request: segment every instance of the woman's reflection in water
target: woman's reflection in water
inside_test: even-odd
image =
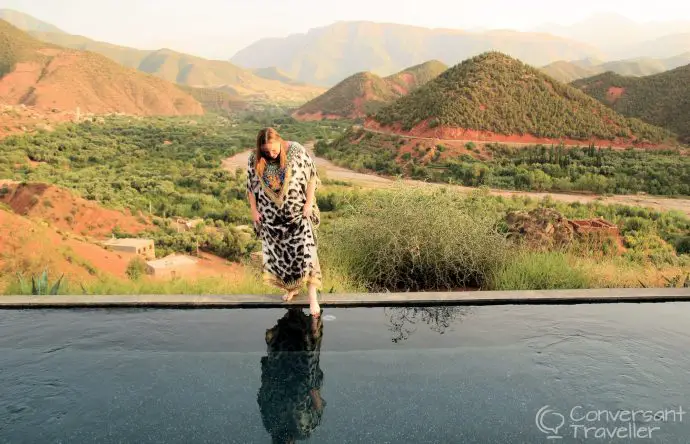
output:
[[[320,390],[323,382],[323,373],[319,365],[320,352],[323,330],[322,316],[315,317],[306,314],[300,309],[291,309],[270,329],[266,330],[267,355],[261,358],[261,385],[257,398],[264,426],[271,435],[273,443],[293,443],[297,440],[306,440],[320,423],[326,402],[321,398]]]

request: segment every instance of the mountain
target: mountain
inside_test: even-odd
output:
[[[633,59],[628,59],[615,61],[594,63],[590,60],[582,60],[569,62],[565,61],[560,61],[552,63],[541,68],[543,72],[562,82],[571,82],[575,80],[592,76],[609,71],[622,75],[629,76],[644,76],[658,73],[672,69],[690,63],[690,51],[670,58],[655,58],[645,57]]]
[[[663,126],[677,133],[683,142],[690,142],[690,79],[690,64],[672,70],[657,74],[643,77],[628,77],[609,72],[592,77],[575,81],[573,85],[603,103],[624,115],[634,117],[659,126]]]
[[[649,48],[653,50],[646,52],[639,50],[639,45],[673,34],[683,33],[690,29],[690,20],[639,23],[617,13],[598,13],[571,25],[553,24],[544,24],[534,29],[534,31],[546,33],[596,46],[606,53],[611,57],[620,59],[643,56],[656,57],[668,57],[688,50],[689,48],[675,48],[669,53],[664,53],[664,48]]]
[[[682,53],[690,51],[690,32],[686,31],[690,27],[689,23],[687,28],[685,28],[686,32],[672,33],[668,33],[660,37],[650,40],[634,44],[630,43],[621,46],[611,51],[611,54],[616,57],[628,57],[632,56],[639,57],[641,56],[646,57],[669,58]]]
[[[540,68],[541,71],[559,81],[568,83],[574,80],[591,76],[604,71],[602,71],[596,66],[581,66],[575,62],[564,61],[560,60],[549,64]]]
[[[626,118],[575,88],[556,81],[535,68],[499,52],[491,51],[469,59],[449,69],[423,86],[380,110],[366,123],[369,127],[421,136],[455,139],[500,136],[517,136],[515,141],[536,141],[533,139],[561,140],[566,139],[575,141],[618,144],[637,143],[643,145],[648,143],[661,144],[670,136],[669,132],[635,119]]]
[[[247,68],[259,68],[267,66],[276,66],[292,78],[305,82],[330,87],[353,74],[366,71],[382,76],[386,76],[410,66],[429,60],[438,60],[449,65],[491,49],[499,50],[539,66],[558,60],[571,60],[600,55],[599,51],[592,46],[545,34],[498,30],[475,32],[447,29],[434,29],[403,25],[359,21],[355,22],[338,22],[329,26],[312,29],[304,34],[296,34],[283,38],[262,39],[242,50],[232,57],[231,62]]]
[[[0,9],[0,20],[5,20],[21,30],[29,32],[34,32],[32,31],[40,32],[63,33],[63,31],[51,24],[37,19],[29,15],[10,9]]]
[[[174,85],[157,78],[122,66],[101,55],[84,51],[69,50],[42,42],[0,19],[0,100],[10,105],[24,104],[34,106],[38,109],[79,109],[83,112],[103,113],[118,112],[142,115],[182,115],[203,114],[203,108],[197,101]]]
[[[436,77],[449,67],[440,62],[435,60],[411,67],[393,75],[383,78],[369,72],[358,73],[347,78],[323,94],[308,102],[292,114],[295,118],[306,120],[326,118],[358,118],[374,112],[386,104],[406,94]]]
[[[298,83],[281,70],[276,67],[267,67],[251,70],[254,74],[260,77],[271,80],[276,80],[285,83],[289,84],[293,84]]]
[[[269,79],[237,66],[227,61],[210,60],[166,49],[152,50],[142,50],[114,45],[89,39],[85,37],[63,34],[37,32],[31,34],[43,41],[70,48],[97,52],[123,65],[158,77],[171,82],[191,87],[214,88],[230,87],[240,95],[247,99],[264,100],[288,104],[301,104],[323,92],[323,88],[289,82],[284,82],[279,79]]]
[[[144,58],[152,51],[135,49],[97,41],[81,36],[64,33],[45,32],[37,31],[30,31],[29,34],[41,41],[54,44],[62,47],[93,52],[103,55],[125,66],[137,69]]]
[[[11,24],[26,31],[39,40],[66,48],[95,52],[111,59],[124,66],[138,70],[177,84],[194,87],[220,89],[233,91],[247,101],[263,101],[291,105],[300,105],[324,92],[324,88],[303,84],[287,77],[281,78],[276,68],[272,74],[270,68],[261,70],[257,73],[239,67],[227,61],[211,60],[177,52],[169,49],[149,50],[136,49],[93,40],[86,37],[68,34],[49,24],[38,20],[26,14],[8,10],[0,10]],[[197,93],[209,98],[210,91]]]

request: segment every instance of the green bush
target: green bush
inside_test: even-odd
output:
[[[325,234],[323,255],[329,266],[356,277],[371,291],[395,291],[448,290],[466,287],[482,287],[506,258],[508,245],[506,239],[498,230],[499,214],[486,207],[484,199],[464,199],[443,189],[406,189],[381,190],[361,196],[342,217],[334,220]]]
[[[677,253],[680,254],[685,254],[690,255],[690,236],[685,236],[677,239],[675,243],[675,248]]]
[[[146,272],[146,264],[143,258],[139,256],[134,256],[128,263],[126,271],[127,276],[132,280],[135,281],[139,280]]]
[[[497,269],[491,278],[490,286],[491,290],[538,290],[561,289],[578,289],[589,288],[591,284],[590,280],[583,271],[570,265],[567,260],[567,256],[563,253],[551,252],[522,252],[517,254]]]
[[[577,191],[591,193],[631,194],[642,192],[658,195],[681,196],[690,195],[690,156],[681,155],[679,151],[617,151],[590,147],[573,147],[536,145],[523,147],[518,150],[499,144],[486,145],[492,158],[480,160],[466,153],[459,156],[449,156],[440,161],[440,156],[425,160],[418,159],[415,163],[415,171],[408,167],[403,170],[401,166],[413,157],[406,153],[401,156],[401,145],[387,143],[385,136],[369,132],[366,139],[360,140],[361,131],[349,131],[320,151],[320,155],[349,168],[370,170],[389,175],[403,174],[407,177],[425,177],[424,170],[432,170],[428,161],[444,168],[442,172],[432,176],[434,181],[458,183],[468,186],[483,184],[495,188],[541,191]],[[470,152],[479,152],[474,143],[468,142],[465,146]],[[481,179],[476,175],[479,170],[483,173]]]

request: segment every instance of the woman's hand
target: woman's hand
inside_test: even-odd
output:
[[[260,223],[262,218],[261,213],[257,210],[252,210],[252,219],[254,223]]]
[[[308,204],[306,204],[303,209],[303,217],[306,218],[310,218],[312,214],[312,205]]]

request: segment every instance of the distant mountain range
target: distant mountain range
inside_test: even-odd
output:
[[[690,64],[657,74],[643,77],[627,77],[609,72],[596,76],[575,81],[573,85],[620,113],[627,116],[636,117],[651,123],[668,128],[677,133],[683,141],[690,143]]]
[[[40,41],[3,20],[0,20],[0,101],[10,105],[30,105],[43,110],[57,109],[72,110],[79,108],[82,112],[105,113],[121,112],[142,115],[191,115],[204,113],[202,105],[191,96],[169,82],[120,65],[100,54],[63,48]]]
[[[563,82],[571,82],[575,80],[592,76],[609,71],[626,76],[644,76],[659,73],[685,65],[690,63],[690,51],[673,57],[663,59],[646,57],[642,58],[605,62],[591,59],[587,59],[568,62],[569,61],[560,61],[552,63],[541,68],[543,72]]]
[[[533,33],[504,30],[483,30],[469,31],[425,28],[393,24],[366,22],[340,22],[283,38],[262,39],[235,54],[230,60],[241,66],[256,68],[273,64],[292,78],[318,85],[331,86],[353,74],[366,71],[385,76],[426,60],[436,59],[451,66],[480,53],[491,50],[500,51],[534,66],[542,66],[557,62],[591,59],[601,60],[600,64],[621,60],[620,72],[624,74],[641,75],[654,73],[660,64],[670,69],[683,63],[662,60],[652,64],[651,59],[668,59],[690,52],[690,21],[665,23],[640,24],[614,14],[594,16],[573,26],[546,25],[539,27]],[[560,78],[564,79],[597,74],[593,69],[576,75],[570,74]]]
[[[667,45],[673,42],[689,41],[682,35],[688,33],[690,29],[690,20],[680,20],[668,22],[656,22],[640,23],[616,13],[598,13],[569,26],[558,24],[544,24],[535,28],[534,32],[543,32],[595,46],[608,55],[609,59],[618,59],[638,57],[668,57],[690,50],[688,46],[664,47],[658,46],[662,39]]]
[[[191,87],[220,88],[228,90],[249,101],[267,101],[291,105],[299,105],[322,93],[326,89],[299,83],[291,79],[282,79],[268,74],[269,70],[261,70],[257,73],[239,67],[227,61],[208,60],[168,49],[150,50],[142,50],[95,41],[85,37],[68,34],[48,24],[14,11],[0,10],[0,18],[5,17],[16,26],[42,41],[63,47],[99,53],[123,65],[158,77],[171,82]]]
[[[403,69],[430,60],[437,60],[450,65],[487,50],[496,49],[532,64],[539,66],[558,60],[573,60],[588,57],[599,57],[604,55],[594,46],[542,33],[529,33],[504,30],[473,32],[445,29],[432,29],[405,25],[361,22],[339,22],[329,26],[312,29],[304,34],[297,34],[282,38],[263,39],[238,52],[231,60],[235,64],[252,69],[268,66],[276,66],[292,78],[311,84],[331,86],[358,72],[368,71],[381,76],[386,76]]]
[[[340,82],[323,94],[305,104],[292,114],[295,118],[306,120],[329,118],[359,118],[364,117],[396,99],[425,84],[445,71],[448,67],[442,63],[434,60],[408,68],[398,73],[383,78],[369,72],[357,73]]]

